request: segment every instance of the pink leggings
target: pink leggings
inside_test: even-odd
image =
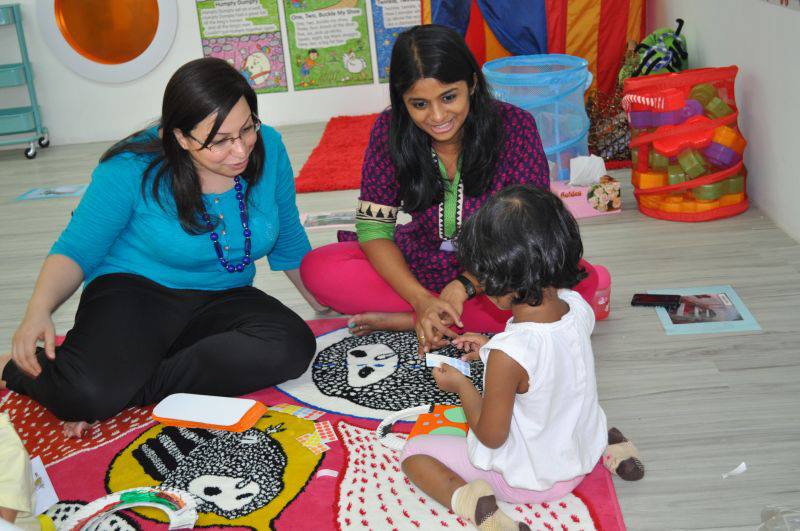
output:
[[[320,303],[340,313],[349,315],[367,312],[412,312],[413,308],[375,271],[357,242],[338,242],[314,249],[303,259],[300,269],[302,279],[306,287]],[[510,312],[499,310],[486,296],[480,296],[465,302],[462,318],[465,330],[476,332],[496,333],[505,329],[506,322],[511,316]],[[598,285],[598,276],[594,267],[582,260],[582,265],[590,275],[574,288],[588,301],[592,300]]]
[[[548,502],[560,499],[574,490],[583,479],[582,475],[570,480],[555,483],[550,489],[543,491],[528,490],[509,486],[499,472],[482,470],[473,466],[468,458],[467,443],[466,437],[445,435],[421,435],[411,439],[405,444],[401,456],[401,461],[415,455],[424,455],[434,458],[467,482],[482,479],[489,484],[498,500],[518,504],[526,503],[530,504]]]

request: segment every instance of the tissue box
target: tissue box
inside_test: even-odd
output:
[[[601,178],[600,182],[589,186],[571,186],[567,181],[552,181],[550,185],[551,191],[561,199],[567,208],[576,219],[590,217],[613,214],[618,214],[621,210],[622,205],[620,191],[620,183],[607,175]]]

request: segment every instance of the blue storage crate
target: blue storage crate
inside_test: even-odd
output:
[[[584,96],[592,81],[592,76],[588,69],[588,62],[582,58],[561,54],[543,54],[537,55],[508,57],[488,62],[483,66],[483,71],[497,99],[513,104],[529,112],[534,116],[547,158],[555,167],[555,175],[562,180],[569,179],[569,160],[574,157],[588,155],[588,142],[589,120],[585,109]]]

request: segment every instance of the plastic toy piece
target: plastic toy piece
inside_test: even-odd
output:
[[[711,122],[710,119],[704,116],[694,116],[686,121],[682,126],[662,126],[655,131],[661,137],[653,141],[653,148],[659,153],[665,156],[670,157],[678,155],[680,152],[690,148],[698,149],[702,149],[706,147],[711,143],[714,133],[714,129],[710,126]],[[682,128],[688,125],[695,125],[697,130],[679,134],[675,134],[674,130],[678,127]]]
[[[695,198],[699,201],[714,201],[719,200],[722,195],[727,191],[727,185],[724,180],[713,183],[699,186],[692,189],[692,192]]]
[[[690,92],[690,97],[698,101],[703,107],[708,115],[715,119],[729,115],[733,113],[733,109],[720,98],[716,88],[712,85],[706,83],[700,84],[693,87]]]
[[[655,194],[653,195],[643,195],[639,197],[639,201],[641,205],[650,208],[659,208],[660,203],[664,198],[664,196],[660,194]]]
[[[683,123],[688,119],[692,117],[703,113],[703,106],[696,100],[688,99],[682,109],[662,112],[646,111],[631,111],[628,116],[631,127],[638,129],[643,129],[663,126],[668,125],[677,125]]]
[[[77,531],[85,529],[105,529],[103,521],[108,515],[121,510],[133,507],[153,507],[161,510],[166,513],[169,519],[168,529],[172,530],[181,529],[192,529],[197,519],[196,502],[194,497],[190,493],[175,489],[163,489],[156,487],[138,487],[110,494],[96,500],[84,506],[69,517],[67,521],[59,524],[58,529],[68,531]]]
[[[713,142],[708,147],[703,150],[703,153],[710,163],[716,166],[724,168],[732,166],[741,160],[741,155],[735,151],[723,145]]]
[[[712,141],[728,148],[742,155],[747,143],[746,140],[733,128],[726,126],[721,126],[715,129]]]
[[[712,85],[707,83],[703,83],[694,86],[690,92],[690,98],[697,100],[704,108],[713,98],[718,97],[717,89]]]
[[[726,103],[721,99],[717,97],[711,99],[704,107],[706,111],[711,117],[715,119],[730,115],[734,112],[732,108]]]
[[[466,436],[469,428],[463,410],[460,406],[444,405],[434,405],[432,412],[420,414],[408,437],[410,439],[419,435],[429,434]]]
[[[745,189],[745,183],[744,176],[740,175],[737,175],[725,180],[727,187],[727,194],[734,194],[743,193]]]
[[[667,174],[663,172],[638,172],[634,171],[632,174],[632,183],[636,189],[642,189],[655,188],[665,186],[667,182]]]
[[[694,204],[696,204],[696,212],[701,213],[699,212],[704,212],[714,210],[720,208],[721,205],[719,200],[715,200],[713,201],[708,201],[702,202],[698,201]]]
[[[666,171],[669,165],[669,159],[666,157],[652,150],[649,157],[649,164],[651,169],[661,171]]]
[[[720,206],[728,206],[740,203],[745,200],[745,195],[742,191],[738,193],[726,194],[720,197]]]
[[[680,165],[686,174],[690,179],[694,179],[702,175],[706,172],[707,163],[702,154],[697,151],[689,148],[678,155],[678,160]]]
[[[670,164],[668,168],[668,185],[674,185],[686,182],[687,178],[685,173],[679,164]]]

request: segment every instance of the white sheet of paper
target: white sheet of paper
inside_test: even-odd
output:
[[[59,501],[59,499],[56,493],[40,457],[36,456],[30,460],[33,477],[35,500],[34,515],[37,516],[43,513]]]
[[[746,463],[742,461],[742,463],[732,470],[728,472],[722,474],[722,479],[726,479],[729,477],[736,476],[744,473],[747,469]]]
[[[430,354],[426,354],[426,366],[431,367],[437,367],[443,363],[447,364],[452,366],[468,377],[470,377],[470,367],[468,362],[459,359],[437,354]]]
[[[167,419],[173,419],[220,426],[230,426],[236,424],[255,405],[255,401],[251,399],[202,395],[186,393],[177,393],[168,396],[156,405],[153,411],[153,415]]]

